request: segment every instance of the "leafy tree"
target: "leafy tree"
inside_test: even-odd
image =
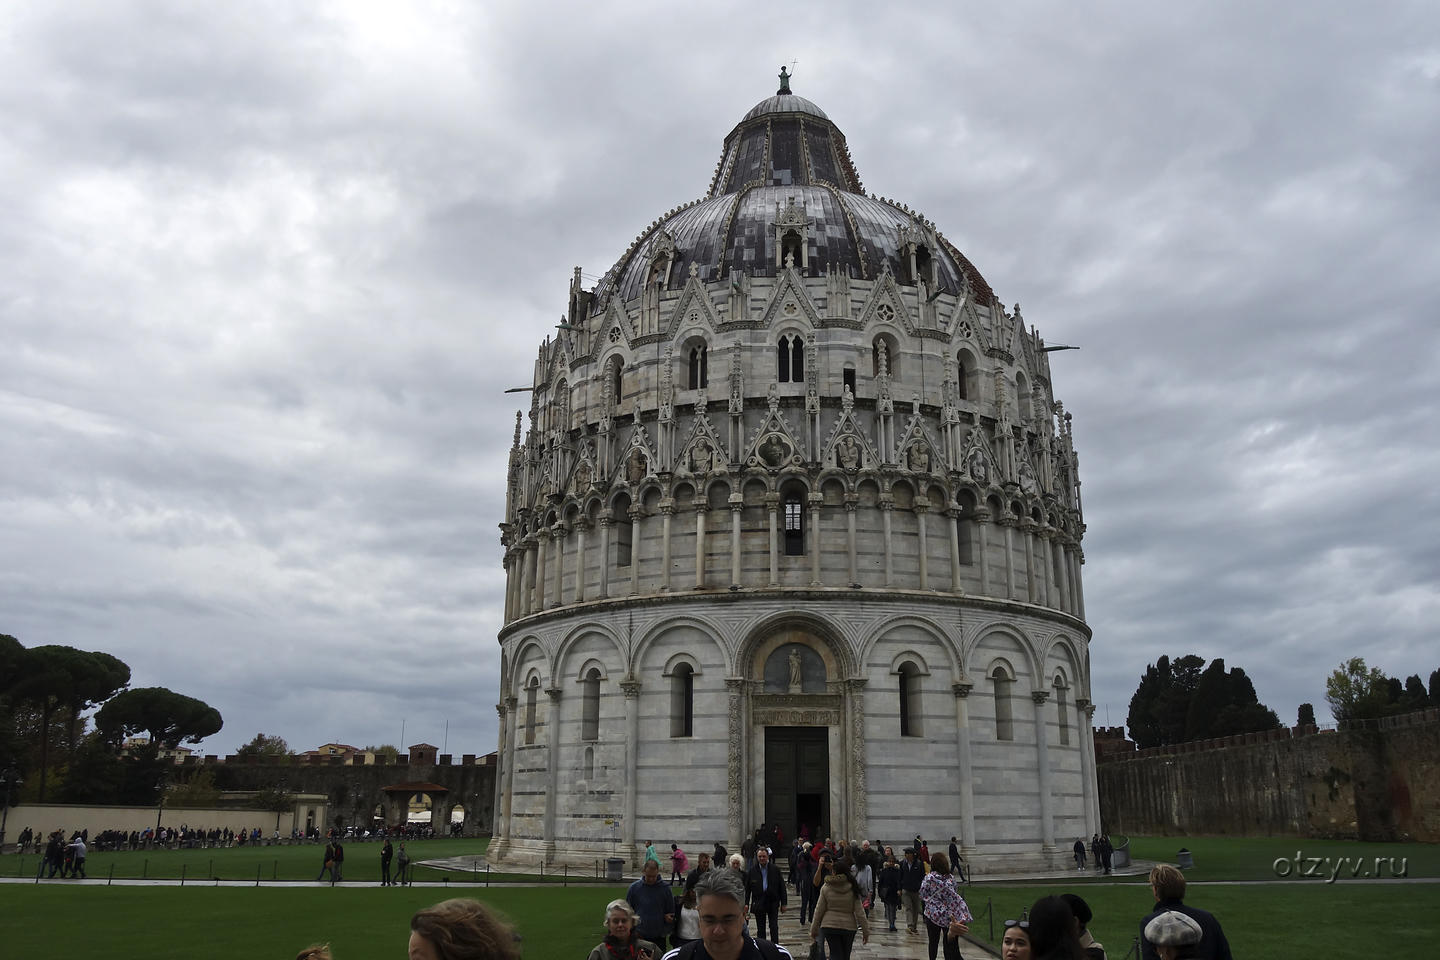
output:
[[[1155,664],[1148,666],[1131,701],[1127,721],[1131,738],[1141,747],[1164,745],[1181,742],[1185,739],[1186,720],[1192,696],[1205,664],[1204,659],[1192,654],[1181,657],[1172,663],[1168,656],[1161,656]]]
[[[78,732],[76,723],[81,712],[111,696],[129,682],[129,667],[109,654],[82,651],[69,646],[45,645],[26,649],[20,658],[10,696],[38,708],[40,741],[40,801],[44,800],[50,756],[51,722],[58,710],[67,710],[69,719],[70,749],[73,754]]]
[[[275,812],[284,812],[293,808],[295,802],[293,794],[276,786],[270,786],[260,790],[247,801],[246,805],[250,808]]]
[[[113,743],[142,731],[149,733],[153,746],[174,748],[183,742],[197,743],[219,731],[223,725],[221,714],[213,707],[200,700],[183,695],[162,687],[148,687],[128,690],[117,695],[104,705],[96,715],[96,724]]]
[[[1307,702],[1300,704],[1297,719],[1297,725],[1304,727],[1312,727],[1317,726],[1313,704]]]
[[[1382,716],[1388,703],[1389,686],[1386,675],[1378,668],[1369,668],[1362,657],[1354,657],[1343,662],[1326,680],[1326,697],[1336,721],[1343,721],[1372,718]]]
[[[1405,679],[1403,700],[1406,710],[1422,710],[1431,704],[1424,683],[1416,673]]]
[[[399,756],[399,749],[393,745],[386,744],[378,746],[370,745],[361,749],[365,752],[371,752],[378,758],[384,757],[385,762],[393,764]]]
[[[284,739],[278,736],[274,736],[258,733],[253,739],[236,750],[236,756],[241,758],[252,756],[256,757],[264,762],[281,763],[288,762],[293,755]]]
[[[1440,706],[1440,669],[1437,669],[1430,674],[1428,682],[1428,691],[1430,703],[1436,706]]]
[[[1196,740],[1273,729],[1281,725],[1278,716],[1259,701],[1253,683],[1240,667],[1227,671],[1224,660],[1216,657],[1203,672],[1191,698],[1187,715],[1185,740]]]

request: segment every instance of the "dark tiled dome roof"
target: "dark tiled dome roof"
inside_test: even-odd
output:
[[[777,212],[793,199],[810,222],[809,261],[813,273],[823,268],[847,271],[852,278],[874,279],[886,260],[897,278],[905,275],[900,259],[899,228],[915,221],[933,228],[919,213],[866,194],[849,154],[844,135],[816,104],[786,91],[756,103],[728,135],[706,197],[667,212],[641,234],[596,288],[596,309],[617,292],[626,302],[640,295],[652,249],[666,235],[673,240],[677,256],[671,272],[672,286],[681,284],[693,262],[702,280],[713,281],[743,270],[755,277],[775,274],[774,224]],[[988,300],[992,293],[983,278],[960,252],[941,237],[938,250],[932,250],[939,289],[958,295],[967,281],[974,295]]]

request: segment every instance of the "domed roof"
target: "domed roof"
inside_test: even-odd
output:
[[[781,90],[751,108],[727,137],[706,197],[673,209],[650,224],[596,287],[596,310],[615,293],[627,302],[641,293],[653,251],[675,247],[670,275],[672,287],[683,283],[692,262],[703,281],[715,281],[740,271],[762,277],[777,273],[774,224],[792,203],[808,223],[808,260],[811,274],[840,269],[853,278],[874,279],[886,264],[901,282],[909,270],[900,253],[902,230],[932,238],[935,282],[942,291],[958,295],[968,286],[975,296],[988,300],[992,293],[981,275],[923,216],[903,205],[866,194],[842,132],[815,103],[788,91],[788,77],[783,77]]]

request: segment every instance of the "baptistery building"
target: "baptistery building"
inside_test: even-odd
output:
[[[791,92],[783,74],[780,92],[757,103],[727,134],[707,192],[652,219],[591,288],[575,268],[564,322],[538,345],[527,425],[518,413],[502,530],[506,579],[496,826],[489,857],[498,863],[587,863],[610,856],[636,863],[646,841],[699,849],[777,823],[784,834],[889,841],[957,836],[972,863],[1059,864],[1075,839],[1099,830],[1090,718],[1089,630],[1084,619],[1082,512],[1070,417],[1054,397],[1047,345],[930,219],[904,203],[866,192],[843,133],[818,105]]]

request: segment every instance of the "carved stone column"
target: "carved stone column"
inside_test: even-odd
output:
[[[605,600],[609,595],[609,576],[611,564],[610,554],[611,530],[614,521],[609,515],[600,516],[599,522],[601,529],[601,545],[599,597]]]
[[[1006,589],[1006,598],[1012,600],[1016,598],[1014,560],[1015,556],[1014,543],[1015,520],[1007,516],[1002,518],[998,521],[1004,530],[1004,546]]]
[[[957,797],[960,807],[961,848],[972,851],[976,847],[973,787],[972,755],[968,703],[968,697],[973,685],[968,679],[952,683],[952,692],[955,699],[959,780],[957,786]]]
[[[810,541],[808,545],[812,560],[812,568],[811,587],[818,587],[822,586],[821,573],[821,508],[823,497],[820,493],[811,493],[808,497],[810,512]]]
[[[502,838],[502,849],[498,856],[504,856],[508,851],[512,834],[514,779],[516,763],[517,733],[518,721],[516,715],[518,704],[518,697],[511,696],[505,700],[509,721],[506,726],[507,741],[503,755],[503,808],[500,812],[503,833]]]
[[[859,590],[857,544],[856,514],[858,507],[858,497],[854,494],[846,493],[844,505],[846,512],[848,547],[849,575],[849,588]]]
[[[558,521],[553,528],[552,537],[554,544],[555,587],[554,598],[550,605],[553,609],[564,605],[564,560],[566,536],[566,526]]]
[[[962,572],[960,558],[959,533],[959,520],[963,513],[957,508],[950,508],[945,511],[944,515],[948,519],[950,550],[951,580],[952,585],[951,592],[958,594],[963,593],[962,582]]]
[[[743,498],[740,493],[730,495],[729,502],[731,513],[731,591],[740,590],[742,581],[741,526],[741,517],[743,509]]]
[[[848,785],[849,799],[847,805],[850,812],[849,836],[862,838],[868,836],[868,797],[866,751],[864,689],[868,680],[861,678],[853,678],[846,681],[850,703],[849,770]]]
[[[701,590],[705,588],[706,558],[706,519],[708,503],[701,494],[694,499],[694,507],[696,519],[695,578],[694,589]]]
[[[1062,611],[1071,612],[1071,607],[1068,583],[1068,573],[1069,561],[1063,536],[1057,536],[1052,543],[1052,548],[1055,552],[1052,562],[1056,569],[1055,581],[1059,596],[1059,606]]]
[[[495,704],[498,720],[497,751],[497,774],[495,780],[492,809],[494,813],[493,837],[491,847],[497,858],[503,853],[504,838],[508,830],[508,818],[502,816],[506,794],[505,789],[505,777],[512,762],[507,751],[507,723],[509,719],[506,703],[503,699]],[[386,824],[392,825],[389,795],[386,799]]]
[[[1053,849],[1055,842],[1050,763],[1048,753],[1048,733],[1044,706],[1050,695],[1048,691],[1032,691],[1032,699],[1034,706],[1034,720],[1036,732],[1036,761],[1037,765],[1042,845],[1047,854]]]
[[[882,513],[883,525],[884,559],[884,586],[893,586],[893,568],[892,523],[893,499],[888,495],[881,495],[878,505]]]
[[[582,602],[586,599],[587,555],[587,532],[591,525],[589,519],[582,515],[574,523],[577,539],[576,580],[574,594],[575,602]]]
[[[731,851],[738,851],[742,837],[746,835],[743,806],[745,731],[743,716],[744,679],[732,677],[725,680],[728,698],[727,710],[728,722],[727,781],[727,822],[728,832],[727,845]]]
[[[545,692],[549,698],[546,722],[547,730],[547,783],[542,834],[543,838],[543,861],[548,863],[554,860],[556,827],[556,799],[558,792],[558,762],[560,743],[560,705],[562,690],[558,688],[547,688]]]
[[[1039,590],[1039,601],[1046,606],[1051,605],[1050,588],[1053,567],[1051,561],[1051,532],[1048,527],[1042,526],[1037,531],[1037,579]]]
[[[1019,526],[1023,544],[1025,568],[1025,596],[1029,602],[1034,603],[1038,601],[1038,593],[1035,574],[1034,535],[1034,524],[1032,520],[1026,518],[1021,521]]]
[[[662,516],[662,557],[661,592],[668,592],[671,587],[671,532],[674,509],[674,500],[666,497],[661,503],[660,508]]]
[[[775,494],[767,494],[765,500],[769,522],[769,585],[773,587],[779,584],[778,574],[779,522],[778,514],[779,506],[779,496]]]
[[[1085,606],[1083,588],[1082,570],[1084,561],[1083,550],[1077,545],[1074,556],[1074,589],[1072,593],[1075,605],[1075,615],[1081,619],[1085,619]]]
[[[638,505],[632,505],[629,509],[629,516],[632,524],[631,539],[631,561],[630,596],[636,596],[640,593],[639,586],[642,547],[641,530],[641,521],[644,516],[644,509]]]
[[[920,590],[928,589],[928,554],[926,520],[929,507],[928,500],[922,496],[914,501],[913,510],[916,518],[918,534],[919,579],[918,586]]]
[[[1078,697],[1075,703],[1081,728],[1080,743],[1082,788],[1081,792],[1084,811],[1085,833],[1092,836],[1100,832],[1098,809],[1098,793],[1092,721],[1095,707],[1090,700]]]
[[[977,510],[975,516],[978,529],[979,541],[979,562],[981,586],[981,596],[991,596],[991,591],[988,560],[988,530],[990,526],[991,516],[987,510]]]
[[[533,610],[539,612],[545,610],[545,590],[548,571],[548,561],[547,546],[552,534],[549,529],[543,528],[537,531],[538,548],[535,569],[534,597]]]
[[[524,542],[524,550],[521,569],[522,578],[520,604],[520,615],[527,615],[532,612],[534,599],[534,571],[536,563],[536,538],[529,536]]]
[[[625,790],[623,807],[622,848],[626,861],[638,867],[641,852],[637,847],[637,833],[636,816],[638,793],[639,698],[642,682],[632,677],[619,681],[625,700],[626,723]]]

